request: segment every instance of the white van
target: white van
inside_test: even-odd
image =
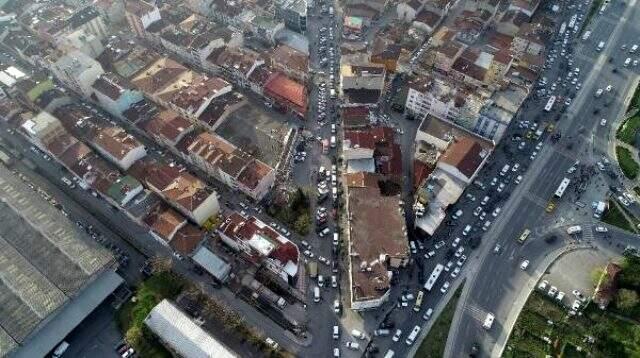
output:
[[[320,293],[320,288],[316,286],[315,288],[314,286],[314,301],[315,303],[319,303],[321,298]]]
[[[483,324],[483,328],[487,329],[488,331],[492,327],[495,317],[492,313],[487,313],[487,315]]]
[[[418,333],[419,333],[421,328],[419,328],[421,327],[416,325],[411,332],[407,338],[405,342],[408,346],[412,345],[417,337]]]
[[[366,335],[362,332],[356,329],[354,329],[351,331],[351,335],[355,337],[355,338],[362,339],[362,340],[366,339]]]
[[[567,234],[571,235],[576,234],[577,234],[581,233],[582,229],[581,226],[577,225],[573,226],[572,226],[568,228],[567,229]]]
[[[66,342],[66,341],[62,341],[56,348],[52,354],[52,357],[57,358],[61,357],[66,351],[69,347],[71,345]]]

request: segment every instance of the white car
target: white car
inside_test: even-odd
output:
[[[604,233],[608,232],[608,229],[606,227],[602,226],[596,226],[595,229],[596,232],[600,233]]]
[[[394,342],[398,342],[401,336],[402,332],[400,329],[397,329],[395,333],[392,338],[393,343]]]
[[[461,240],[459,237],[456,237],[452,243],[452,247],[456,247],[460,244]]]
[[[442,241],[437,242],[434,247],[435,247],[436,250],[442,248],[444,245],[445,247],[445,242],[441,240]]]
[[[612,85],[608,85],[605,90],[607,91],[605,92],[611,92],[613,88],[613,87]]]
[[[433,251],[430,251],[425,254],[424,255],[425,259],[428,259],[434,256],[435,256],[435,251],[431,250]]]
[[[520,267],[522,270],[526,270],[528,268],[529,264],[529,260],[525,260],[521,263]]]
[[[558,291],[557,287],[553,286],[551,286],[548,292],[548,296],[552,297],[556,297],[555,296]]]
[[[454,255],[457,258],[459,258],[465,250],[464,251],[464,247],[460,246],[462,247],[459,247],[456,251]]]
[[[608,121],[604,118],[603,117],[600,121],[600,126],[604,126],[602,127],[606,126],[607,122]]]
[[[353,350],[359,350],[360,346],[359,347],[359,343],[355,342],[346,342],[346,347]]]
[[[431,317],[433,313],[433,309],[431,308],[427,309],[427,310],[423,316],[424,321],[425,320],[429,320]]]
[[[497,189],[497,192],[502,192],[504,190],[505,186],[505,184],[504,183],[500,183]]]
[[[499,214],[501,210],[501,208],[500,207],[496,207],[492,213],[492,214],[493,217],[497,217]]]
[[[440,290],[441,292],[441,293],[445,294],[448,290],[450,286],[450,284],[447,280],[443,285]]]
[[[456,267],[451,273],[450,275],[452,278],[456,278],[459,274],[461,270],[461,268],[460,267]]]
[[[547,280],[543,280],[538,286],[538,289],[542,291],[545,291],[549,283]]]

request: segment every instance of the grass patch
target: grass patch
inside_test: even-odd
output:
[[[461,285],[447,304],[441,314],[437,318],[431,329],[421,344],[417,352],[416,357],[428,358],[431,357],[435,358],[443,356],[449,331],[452,322],[456,307],[464,285]]]
[[[635,160],[631,152],[626,148],[617,145],[616,150],[616,154],[618,162],[623,173],[627,178],[632,180],[636,179],[640,170],[640,166]]]
[[[627,109],[627,113],[629,113],[632,109],[636,108],[640,108],[640,85],[639,83],[635,90],[633,97]]]
[[[636,194],[636,195],[640,196],[640,186],[635,186],[633,189],[633,190]]]
[[[170,273],[165,272],[155,274],[145,281],[140,284],[135,294],[135,302],[131,301],[127,302],[117,313],[117,319],[120,329],[124,333],[126,341],[135,348],[141,357],[171,357],[170,353],[159,343],[155,337],[146,327],[143,322],[146,317],[153,308],[162,300],[166,298],[171,299],[175,298],[183,287],[183,283],[181,279]]]
[[[504,357],[538,357],[549,355],[556,357],[636,357],[640,356],[640,342],[637,338],[640,333],[640,325],[617,317],[599,309],[593,304],[588,305],[581,316],[569,316],[567,309],[537,291],[531,294],[513,329],[505,350]],[[585,337],[593,337],[593,342],[589,343]],[[578,351],[576,347],[581,347],[582,352]]]
[[[609,202],[609,207],[607,211],[603,216],[602,221],[608,224],[619,227],[620,228],[632,232],[634,231],[632,225],[628,221],[616,204],[612,201]]]
[[[635,143],[637,133],[640,128],[640,115],[636,115],[625,120],[625,121],[618,129],[616,134],[616,138],[623,142],[624,142],[630,145],[634,145]]]

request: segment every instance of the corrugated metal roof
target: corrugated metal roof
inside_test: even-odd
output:
[[[202,246],[196,253],[193,257],[193,260],[205,269],[205,270],[218,279],[222,281],[226,280],[226,279],[230,272],[231,266],[226,262],[206,248]]]

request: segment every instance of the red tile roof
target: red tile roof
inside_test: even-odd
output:
[[[307,95],[305,86],[289,78],[285,75],[281,73],[274,73],[265,85],[265,91],[283,98],[301,108],[306,108],[307,104]]]

